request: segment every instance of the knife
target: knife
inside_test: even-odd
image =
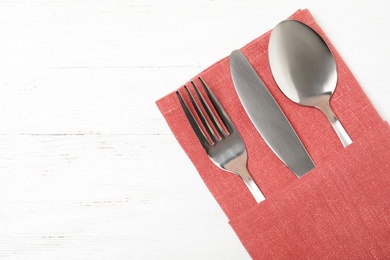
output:
[[[289,122],[271,94],[258,75],[248,60],[240,50],[234,50],[230,56],[230,67],[232,79],[240,100],[246,112],[259,133],[271,149],[287,167],[291,169],[298,178],[301,177],[315,167],[314,163]]]

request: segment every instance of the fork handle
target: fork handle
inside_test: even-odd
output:
[[[264,200],[265,200],[265,196],[264,195],[260,190],[252,178],[249,172],[246,167],[242,167],[239,172],[236,173],[241,177],[241,178],[244,182],[252,194],[255,199],[257,203],[259,203]]]

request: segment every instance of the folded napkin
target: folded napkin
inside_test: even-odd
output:
[[[330,105],[353,141],[348,147],[344,148],[327,119],[319,110],[298,105],[287,99],[277,87],[272,77],[268,63],[268,54],[267,50],[270,32],[266,33],[243,47],[241,49],[278,103],[300,138],[316,165],[314,169],[299,179],[280,161],[257,132],[243,108],[235,91],[230,74],[228,57],[217,62],[196,76],[201,76],[212,90],[242,136],[248,152],[248,169],[257,184],[266,196],[266,200],[257,204],[244,183],[236,175],[227,173],[215,166],[204,151],[185,116],[175,93],[171,93],[156,102],[173,133],[195,166],[206,185],[227,216],[230,224],[253,259],[329,259],[382,259],[390,256],[390,126],[383,121],[346,65],[308,10],[299,10],[290,17],[306,24],[319,33],[327,43],[335,56],[338,69],[338,84]]]

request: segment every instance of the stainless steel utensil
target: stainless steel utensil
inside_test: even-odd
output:
[[[292,20],[285,20],[277,25],[271,33],[268,50],[270,67],[274,78],[281,91],[290,99],[295,102],[302,105],[315,107],[321,110],[325,115],[333,127],[344,146],[351,145],[352,141],[332,110],[329,103],[337,84],[337,69],[335,60],[329,48],[322,38],[312,29],[306,25],[298,21]]]
[[[184,87],[201,122],[202,127],[198,122],[190,110],[179,91],[176,92],[186,116],[190,123],[195,133],[209,157],[217,166],[224,170],[238,175],[244,182],[258,203],[264,200],[265,197],[255,183],[247,169],[247,154],[244,142],[226,113],[214,95],[209,88],[201,78],[199,78],[206,92],[218,116],[216,116],[209,106],[201,93],[193,81],[191,82],[203,108],[207,115],[206,117],[192,95],[187,86]],[[222,126],[221,123],[226,127],[227,133]],[[221,119],[220,123],[217,117]],[[202,130],[205,129],[206,133]]]
[[[230,56],[230,68],[233,82],[241,102],[255,127],[272,150],[299,178],[315,167],[313,162],[307,152],[297,135],[282,111],[252,66],[240,50],[234,50]]]

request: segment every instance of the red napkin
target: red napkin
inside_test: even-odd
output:
[[[277,87],[272,77],[268,64],[268,55],[267,50],[270,31],[241,48],[244,53],[282,109],[305,146],[317,167],[299,179],[277,158],[258,133],[244,111],[233,86],[229,69],[229,57],[222,59],[199,74],[212,90],[241,134],[248,152],[248,169],[257,184],[266,196],[266,200],[257,204],[246,186],[236,175],[225,172],[215,166],[204,151],[186,118],[174,91],[156,102],[158,106],[175,136],[195,166],[204,182],[227,216],[230,224],[253,259],[335,259],[379,259],[390,258],[390,127],[381,118],[332,44],[307,10],[300,10],[289,17],[307,24],[321,35],[330,47],[336,59],[338,70],[338,84],[330,105],[354,142],[344,149],[330,124],[319,110],[295,104],[285,97]]]

